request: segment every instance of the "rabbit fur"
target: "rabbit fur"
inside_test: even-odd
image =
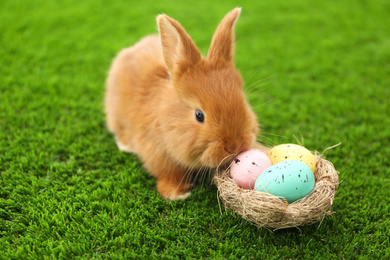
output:
[[[267,149],[255,141],[259,128],[255,115],[247,101],[243,89],[243,80],[234,63],[234,27],[241,10],[237,7],[224,17],[213,36],[207,57],[203,57],[193,41],[182,26],[175,20],[164,14],[157,16],[159,36],[147,36],[134,45],[121,51],[112,62],[106,84],[105,110],[108,128],[115,136],[118,148],[123,151],[134,153],[139,157],[147,171],[157,179],[157,191],[167,200],[185,199],[190,195],[191,177],[203,168],[211,169],[230,162],[239,152],[255,147],[262,150]],[[197,115],[204,117],[204,123],[198,120]]]

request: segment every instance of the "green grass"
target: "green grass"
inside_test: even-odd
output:
[[[244,1],[192,1],[191,5],[183,1],[84,1],[2,0],[0,4],[0,259],[113,258],[163,258],[167,259],[200,258],[288,259],[297,258],[362,258],[367,259],[390,258],[389,241],[390,219],[390,36],[389,1]],[[155,191],[155,180],[147,174],[136,156],[119,152],[112,137],[105,128],[103,109],[104,82],[111,60],[120,49],[133,43],[146,34],[156,33],[155,16],[163,12],[179,20],[187,29],[204,54],[207,50],[213,32],[225,13],[237,5],[243,6],[243,11],[236,28],[237,35],[236,62],[246,82],[252,79],[245,88],[249,94],[251,84],[269,77],[267,84],[248,97],[263,126],[262,140],[271,145],[295,141],[294,135],[311,150],[321,150],[342,141],[343,145],[325,153],[340,172],[341,185],[334,202],[335,216],[326,218],[320,225],[271,232],[266,229],[259,229],[229,212],[220,214],[215,186],[198,186],[187,201],[165,202]]]

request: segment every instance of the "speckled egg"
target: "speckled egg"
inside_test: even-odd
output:
[[[272,148],[267,154],[270,159],[272,164],[275,164],[282,161],[289,160],[297,160],[303,162],[309,166],[313,173],[315,172],[316,162],[314,155],[307,149],[304,147],[294,144],[282,144]]]
[[[253,189],[257,178],[264,170],[271,166],[271,162],[268,156],[263,152],[256,149],[252,149],[239,153],[233,161],[231,165],[230,172],[231,176],[238,186],[245,189]]]
[[[276,196],[285,198],[290,203],[291,203],[308,195],[314,188],[315,182],[315,178],[313,173],[309,166],[302,162],[297,160],[287,160],[275,164],[265,170],[257,179],[255,185],[256,190],[269,193]]]

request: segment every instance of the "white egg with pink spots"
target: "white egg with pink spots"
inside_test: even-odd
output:
[[[261,173],[266,169],[272,165],[271,161],[267,155],[263,152],[256,149],[253,149],[242,152],[236,156],[231,165],[230,174],[233,179],[239,187],[246,189],[254,189],[255,182]]]

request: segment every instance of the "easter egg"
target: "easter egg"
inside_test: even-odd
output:
[[[316,164],[316,161],[314,155],[307,149],[304,147],[294,144],[282,144],[272,148],[267,154],[271,160],[272,164],[275,164],[282,161],[289,160],[296,160],[301,161],[308,165],[314,174],[315,170]]]
[[[271,162],[268,156],[263,152],[256,149],[252,149],[242,152],[236,156],[232,163],[230,168],[230,172],[231,176],[238,186],[242,188],[249,189],[253,189],[257,178],[265,169],[271,166]]]
[[[315,182],[315,178],[313,173],[309,166],[302,162],[297,160],[287,160],[275,164],[265,170],[257,179],[255,185],[255,189],[258,191],[267,192],[276,196],[285,198],[290,203],[291,203],[308,195],[314,188]]]

